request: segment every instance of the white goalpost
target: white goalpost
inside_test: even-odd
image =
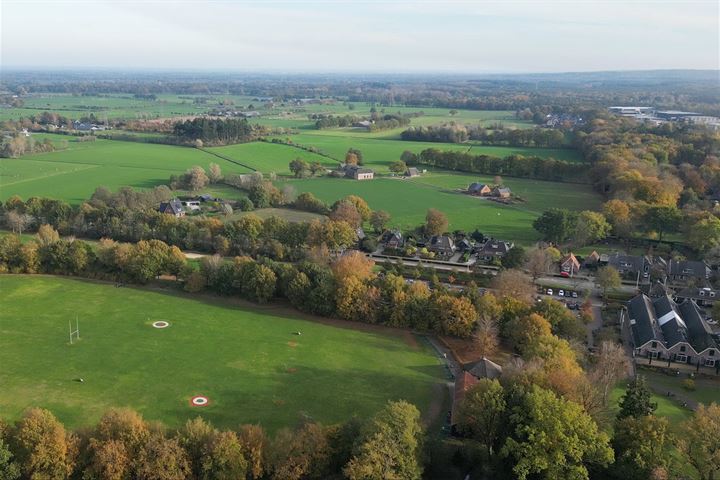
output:
[[[75,330],[73,330],[71,322],[71,320],[69,320],[69,332],[70,344],[73,344],[73,338],[77,339],[75,340],[80,340],[79,321],[76,315],[76,325]]]

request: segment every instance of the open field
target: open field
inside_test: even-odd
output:
[[[304,146],[315,146],[322,152],[343,160],[348,149],[352,147],[358,149],[362,152],[365,164],[369,167],[385,172],[392,161],[399,160],[403,151],[407,150],[417,153],[429,148],[444,150],[468,151],[470,145],[426,142],[414,142],[386,139],[371,138],[363,136],[353,136],[341,135],[343,130],[323,131],[307,132],[289,136],[294,142]],[[472,146],[470,152],[477,155],[484,154],[503,157],[515,154],[528,156],[535,155],[542,157],[570,161],[582,161],[577,151],[568,149],[550,149],[515,147]]]
[[[24,156],[17,159],[0,159],[0,188],[3,200],[16,194],[26,199],[32,196],[45,196],[65,200],[71,203],[78,203],[88,198],[97,186],[105,186],[114,190],[123,186],[131,186],[137,188],[148,188],[167,183],[171,174],[178,174],[195,165],[200,165],[207,169],[210,163],[218,163],[225,174],[232,173],[249,173],[248,169],[196,149],[164,145],[102,140],[91,142],[69,142],[66,150]]]
[[[310,163],[316,161],[328,168],[337,168],[338,163],[326,157],[308,152],[294,147],[266,142],[252,142],[227,146],[210,148],[208,150],[241,163],[264,173],[274,172],[280,174],[290,174],[289,163],[296,158],[301,158]]]
[[[364,418],[379,409],[387,400],[405,398],[427,411],[434,387],[443,380],[443,370],[434,354],[416,343],[411,334],[363,327],[360,331],[347,324],[334,325],[307,320],[278,307],[257,307],[235,301],[181,296],[166,292],[124,288],[67,278],[28,276],[0,276],[0,316],[3,334],[0,338],[0,383],[3,387],[0,399],[0,417],[16,419],[27,406],[41,406],[51,410],[70,428],[94,423],[106,408],[125,405],[136,409],[149,419],[161,420],[174,427],[199,414],[219,426],[236,428],[238,424],[259,422],[271,430],[295,424],[303,415],[327,423],[342,421],[355,414]],[[81,341],[68,345],[68,321],[79,316]],[[210,405],[201,409],[188,404],[193,395],[209,396]],[[171,326],[165,330],[153,329],[151,322],[159,320],[169,321]]]
[[[315,213],[302,211],[286,208],[263,208],[247,212],[237,211],[227,218],[229,220],[234,220],[246,215],[252,214],[264,219],[274,216],[285,220],[289,222],[309,222],[316,219],[325,220],[327,217],[323,215]]]

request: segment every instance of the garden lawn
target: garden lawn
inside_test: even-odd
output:
[[[16,420],[25,408],[36,406],[52,410],[69,428],[93,424],[107,408],[128,406],[137,410],[150,420],[160,420],[174,428],[199,414],[221,428],[257,422],[272,431],[308,417],[327,424],[346,420],[354,414],[364,419],[380,409],[388,400],[406,399],[426,412],[437,384],[443,381],[443,370],[437,357],[427,348],[414,342],[411,333],[394,334],[381,329],[364,331],[307,320],[278,307],[257,307],[228,300],[200,298],[57,277],[0,275],[0,385],[0,418]],[[81,340],[68,344],[68,321],[79,319]],[[189,401],[195,395],[205,395],[211,400],[208,407],[191,407]],[[163,330],[153,328],[150,323],[159,320],[169,321],[172,326]]]

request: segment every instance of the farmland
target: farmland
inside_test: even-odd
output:
[[[66,425],[75,427],[94,423],[106,408],[127,405],[141,412],[146,418],[177,426],[200,413],[217,426],[234,427],[241,423],[260,423],[271,431],[307,417],[327,423],[343,421],[354,415],[364,417],[375,412],[389,399],[405,398],[427,411],[434,386],[443,379],[439,360],[408,333],[379,330],[360,331],[341,325],[319,323],[277,307],[258,307],[216,299],[177,296],[169,292],[139,290],[70,279],[50,277],[1,276],[0,289],[3,293],[0,384],[4,385],[0,416],[15,420],[28,405],[51,409]],[[69,346],[66,323],[78,316],[82,339]],[[201,409],[189,406],[190,397],[201,394],[210,397],[210,405]],[[151,322],[159,320],[171,322],[166,330],[153,329]]]

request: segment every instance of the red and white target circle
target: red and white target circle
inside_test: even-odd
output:
[[[165,321],[156,321],[152,323],[152,326],[155,328],[162,329],[166,328],[170,326],[169,322]]]
[[[201,407],[206,406],[209,404],[209,400],[207,397],[203,396],[195,396],[190,399],[191,406]]]

